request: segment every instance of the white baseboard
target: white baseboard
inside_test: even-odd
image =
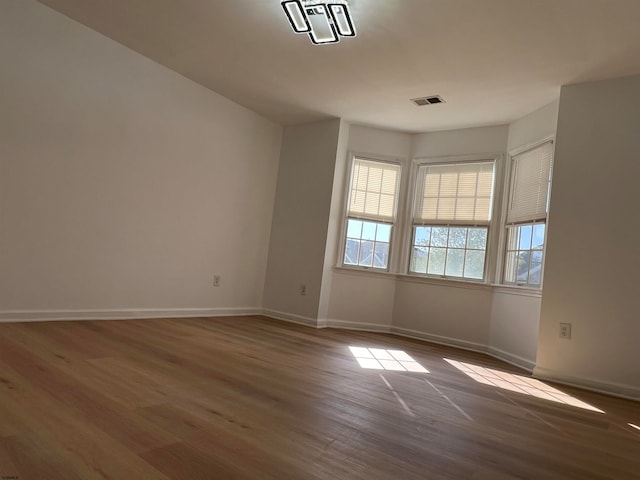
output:
[[[504,361],[513,365],[524,369],[532,373],[535,367],[535,362],[525,358],[497,348],[490,346],[487,349],[486,353],[500,360]]]
[[[640,401],[640,388],[629,385],[603,381],[591,378],[570,376],[554,370],[541,367],[535,367],[533,371],[533,376],[538,379],[552,382],[595,392],[627,399],[631,400]]]
[[[381,333],[391,333],[391,328],[389,325],[385,325],[370,323],[365,323],[331,319],[326,320],[326,326],[329,328],[343,329],[347,330],[362,331],[374,332]]]
[[[295,314],[267,309],[262,309],[261,314],[268,317],[284,321],[308,326],[318,328],[318,320],[313,318],[309,317],[302,316]]]
[[[101,309],[79,310],[16,310],[0,311],[0,323],[23,322],[56,321],[108,320],[148,319],[157,318],[182,318],[259,315],[263,310],[252,307],[234,307],[232,308],[186,308],[164,309]]]
[[[471,351],[482,353],[487,353],[487,346],[479,343],[467,341],[449,337],[426,333],[421,331],[392,326],[390,332],[397,335],[429,342],[442,345],[460,348]]]
[[[535,362],[511,353],[479,343],[462,340],[454,338],[431,334],[420,331],[387,325],[332,319],[313,319],[283,312],[263,310],[265,316],[318,328],[330,328],[379,333],[386,333],[426,341],[432,343],[459,348],[470,351],[487,354],[493,357],[528,371],[532,372],[535,366]]]

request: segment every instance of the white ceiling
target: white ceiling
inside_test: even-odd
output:
[[[205,86],[281,124],[289,125],[335,116],[356,123],[409,132],[416,132],[508,123],[556,99],[561,85],[640,73],[640,0],[349,0],[358,36],[335,45],[313,46],[306,35],[294,35],[277,0],[40,0],[41,2]],[[448,103],[418,108],[409,102],[409,98],[440,94]]]

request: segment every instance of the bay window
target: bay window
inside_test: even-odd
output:
[[[400,165],[392,163],[355,157],[352,164],[347,215],[346,235],[344,249],[343,265],[347,266],[364,267],[384,270],[388,269],[392,234],[396,216],[398,197],[398,189],[400,174]]]
[[[443,277],[454,277],[472,280],[483,280],[485,276],[487,241],[492,209],[495,161],[491,160],[460,163],[432,164],[423,164],[418,167],[415,190],[411,252],[409,270],[411,274],[432,275]]]
[[[549,206],[553,153],[553,143],[550,141],[512,157],[512,163],[509,201],[506,222],[506,237],[504,283],[522,286],[537,287],[541,286],[542,280],[543,261],[546,232],[546,224]]]

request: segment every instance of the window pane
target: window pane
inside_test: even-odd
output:
[[[491,160],[471,163],[459,164],[440,164],[420,165],[417,176],[417,184],[414,211],[414,218],[427,224],[432,221],[440,221],[447,222],[451,221],[488,222],[490,218],[490,207],[492,192],[494,164]]]
[[[363,266],[373,266],[373,252],[374,242],[370,241],[362,241],[361,245],[360,256],[359,260],[358,265]]]
[[[378,224],[377,228],[376,237],[376,241],[390,243],[391,227],[391,225],[382,224]]]
[[[445,227],[433,227],[431,237],[431,246],[444,247],[447,245],[448,233],[449,228]]]
[[[552,141],[539,146],[513,157],[513,163],[511,183],[511,191],[509,197],[509,209],[507,213],[507,222],[512,223],[528,221],[545,217],[548,210],[548,199],[554,147]]]
[[[413,248],[411,256],[410,269],[411,273],[469,278],[474,280],[483,279],[484,273],[485,248],[487,240],[487,227],[448,227],[432,225],[428,226],[414,226]],[[431,248],[426,248],[428,240]],[[471,252],[472,254],[465,260]]]
[[[397,186],[401,166],[382,162],[353,158],[352,176],[350,187],[349,216],[356,217],[363,216],[374,222],[379,221],[392,222],[395,216],[397,197]]]
[[[380,195],[376,193],[367,192],[365,199],[365,206],[364,213],[369,215],[376,216],[380,213],[379,206],[380,208]]]
[[[518,262],[517,259],[517,252],[507,252],[505,266],[505,281],[511,283],[516,283],[516,274]]]
[[[449,249],[447,254],[446,265],[446,275],[461,277],[463,273],[464,257],[464,250],[458,249]]]
[[[519,244],[518,249],[521,250],[527,250],[531,248],[532,225],[518,227],[520,230]]]
[[[533,228],[533,235],[532,248],[537,249],[543,249],[544,245],[545,228],[545,224],[536,224]]]
[[[486,250],[487,228],[470,228],[468,236],[468,248]]]
[[[373,266],[376,268],[386,268],[388,260],[389,247],[389,243],[375,243],[374,255]]]
[[[535,250],[531,252],[531,262],[534,263],[542,263],[542,259],[543,253],[541,250]]]
[[[380,213],[387,217],[391,217],[395,214],[394,210],[395,206],[395,197],[391,195],[380,194]]]
[[[351,219],[349,218],[347,228],[347,237],[360,239],[361,237],[362,225],[362,221]]]
[[[356,265],[365,267],[384,268],[388,267],[392,225],[355,219],[348,219],[347,226],[347,236],[345,244],[345,250],[343,262],[344,265]]]
[[[465,264],[464,271],[464,276],[467,278],[482,279],[483,277],[485,251],[475,251],[471,250],[466,252]]]
[[[444,275],[445,260],[446,254],[446,248],[431,248],[429,253],[428,268],[428,272],[426,273],[437,275]]]
[[[362,213],[365,209],[365,205],[366,193],[363,191],[354,191],[352,194],[351,205],[350,210],[357,213]]]
[[[382,181],[383,175],[383,170],[379,168],[375,168],[371,167],[369,170],[369,175],[367,181],[367,190],[370,192],[380,192],[381,188]]]
[[[541,284],[542,265],[541,263],[532,262],[529,274],[528,284],[537,285]]]
[[[371,222],[363,222],[362,237],[363,240],[375,240],[376,230],[376,224]]]
[[[412,255],[411,262],[410,271],[416,273],[426,273],[427,262],[428,248],[422,247],[414,247],[412,250]]]
[[[528,250],[526,251],[522,251],[518,252],[517,261],[517,281],[522,283],[526,283],[528,279],[528,274],[530,251]]]
[[[517,249],[517,243],[519,234],[519,230],[518,227],[508,227],[507,247],[506,247],[508,251],[518,250]]]
[[[424,246],[429,245],[431,233],[431,227],[424,227],[420,226],[415,228],[415,234],[414,245],[420,245]]]
[[[539,286],[542,279],[542,267],[544,251],[544,244],[545,224],[541,223],[515,226],[508,228],[507,249],[505,260],[505,266],[504,281],[507,283],[515,283],[519,285]]]
[[[450,228],[448,243],[449,247],[461,248],[465,247],[466,242],[467,228]]]
[[[358,259],[359,248],[360,242],[357,240],[347,239],[346,244],[344,260],[345,264],[353,265],[357,265]]]

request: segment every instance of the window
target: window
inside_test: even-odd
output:
[[[397,207],[397,197],[400,173],[400,165],[385,162],[369,160],[355,157],[353,161],[350,186],[343,265],[383,269],[388,269],[392,233]]]
[[[411,257],[409,269],[411,273],[480,280],[484,279],[484,269],[489,225],[491,216],[494,170],[494,161],[482,161],[471,163],[455,163],[420,166],[417,173],[414,207]]]
[[[506,221],[507,233],[504,283],[524,286],[539,287],[542,282],[542,274],[547,214],[548,216],[553,156],[553,142],[548,142],[523,153],[513,156],[510,195]]]

